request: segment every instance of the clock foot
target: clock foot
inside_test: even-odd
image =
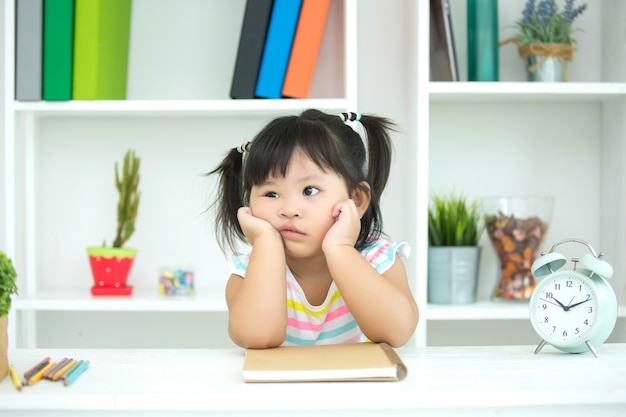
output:
[[[598,356],[596,351],[593,345],[588,341],[585,342],[590,352],[597,358]]]
[[[542,340],[536,348],[534,352],[534,354],[538,354],[541,350],[546,344],[546,341],[544,340]]]

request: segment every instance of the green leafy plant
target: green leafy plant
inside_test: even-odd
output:
[[[571,37],[571,33],[575,31],[571,26],[573,21],[587,9],[587,4],[583,4],[579,7],[574,6],[574,0],[566,0],[562,11],[559,10],[555,0],[542,0],[538,2],[534,0],[528,0],[522,12],[522,18],[514,23],[519,32],[515,37],[521,44],[526,45],[533,43],[552,43],[575,44],[575,40]]]
[[[18,293],[18,289],[15,282],[17,277],[16,271],[10,258],[8,258],[4,252],[0,251],[0,317],[7,316],[11,306],[11,296]]]
[[[132,235],[135,230],[135,223],[137,215],[140,198],[139,185],[140,177],[139,173],[140,163],[140,158],[136,157],[135,152],[129,148],[125,155],[121,172],[119,171],[118,162],[115,163],[115,175],[116,187],[119,193],[119,199],[117,207],[117,223],[116,236],[112,246],[116,248],[121,248]]]
[[[452,192],[447,195],[434,195],[431,200],[428,214],[429,246],[477,246],[483,229],[481,215],[478,200],[468,201],[465,196]]]

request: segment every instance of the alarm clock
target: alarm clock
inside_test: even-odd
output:
[[[613,330],[617,320],[618,312],[617,300],[612,287],[607,280],[613,275],[613,267],[602,258],[602,252],[598,255],[587,242],[577,239],[566,239],[555,244],[547,254],[542,252],[532,265],[531,272],[535,278],[544,277],[537,283],[530,300],[530,320],[535,332],[543,339],[534,351],[536,355],[547,343],[564,352],[579,353],[589,351],[597,357],[596,347],[605,342]],[[561,269],[567,262],[565,256],[554,251],[559,245],[572,242],[580,243],[590,250],[579,258],[573,258],[574,269]]]

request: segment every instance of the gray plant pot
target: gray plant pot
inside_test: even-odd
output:
[[[428,302],[440,304],[467,304],[476,302],[477,282],[481,249],[480,245],[470,247],[429,247],[428,272]]]

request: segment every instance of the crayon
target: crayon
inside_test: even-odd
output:
[[[64,381],[64,386],[68,386],[76,380],[87,368],[89,364],[89,361],[83,361],[81,360],[79,364],[79,365],[74,368],[65,376]]]
[[[27,379],[27,385],[31,386],[39,382],[45,372],[49,369],[55,366],[56,362],[51,362],[46,365],[46,366],[36,373],[31,377]]]
[[[18,391],[22,391],[22,383],[19,379],[19,377],[17,374],[13,365],[10,365],[9,370],[9,372],[10,378],[14,386]]]

